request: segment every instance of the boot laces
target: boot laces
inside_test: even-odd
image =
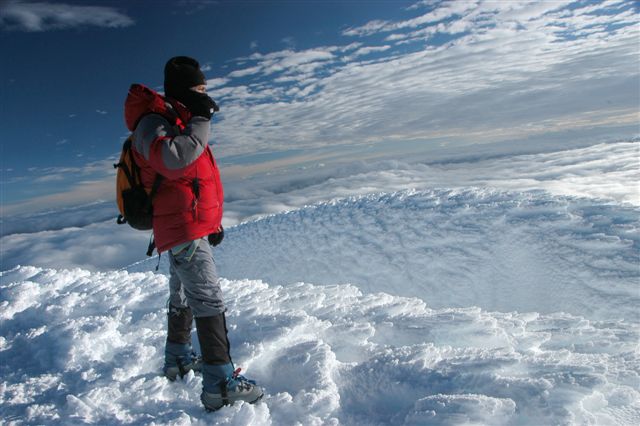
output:
[[[232,374],[228,381],[228,382],[232,387],[236,387],[240,390],[250,390],[257,383],[253,380],[247,379],[246,377],[240,374],[242,368],[237,368]]]

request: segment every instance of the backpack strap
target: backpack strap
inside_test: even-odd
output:
[[[139,177],[139,170],[137,170],[137,166],[132,156],[131,150],[132,142],[131,136],[129,136],[123,145],[123,149],[124,155],[130,156],[130,162],[132,165],[132,170],[129,169],[124,161],[121,161],[113,165],[114,168],[121,168],[126,176],[130,186],[132,187],[136,186],[137,182],[134,178]]]

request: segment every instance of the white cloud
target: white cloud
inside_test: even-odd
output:
[[[2,220],[2,230],[0,236],[4,236],[14,234],[34,233],[44,231],[51,231],[74,227],[82,227],[108,220],[115,220],[118,214],[117,207],[115,201],[115,191],[111,191],[113,192],[106,197],[107,201],[98,200],[96,195],[92,198],[88,204],[81,204],[77,203],[71,207],[63,208],[50,208],[49,210],[37,211],[33,208],[23,212],[3,215]]]
[[[77,205],[92,202],[98,199],[115,199],[115,171],[113,167],[116,157],[111,157],[99,161],[92,161],[81,167],[52,167],[42,168],[32,167],[28,169],[29,175],[15,177],[5,184],[18,184],[22,181],[27,180],[34,184],[47,185],[41,188],[48,188],[47,195],[33,197],[23,201],[0,204],[0,214],[4,217],[31,212],[38,212],[44,209],[59,208],[71,205]],[[58,182],[56,189],[49,186],[52,182]]]
[[[108,114],[108,112],[104,110],[96,109],[96,112],[99,114],[104,115]]]
[[[247,57],[239,58],[237,62],[245,63],[246,60],[258,63],[251,67],[230,72],[230,77],[257,74],[268,75],[280,72],[295,72],[299,66],[307,64],[322,63],[335,59],[335,55],[332,52],[338,49],[335,47],[320,47],[301,51],[297,51],[290,49],[263,54],[257,52]],[[354,44],[351,48],[355,48],[359,45]]]
[[[269,58],[269,54],[263,65],[265,74],[267,75],[282,71],[291,71],[295,72],[298,67],[307,64],[314,64],[313,67],[321,66],[323,62],[333,59],[334,55],[329,51],[318,49],[312,49],[298,52],[294,51],[285,51],[278,57]]]
[[[331,47],[323,47],[303,51],[287,50],[279,51],[266,54],[256,53],[244,58],[239,58],[236,62],[244,65],[247,61],[254,62],[252,66],[230,72],[220,83],[228,83],[232,78],[252,77],[256,79],[267,78],[272,80],[247,85],[229,86],[221,84],[219,88],[210,91],[215,98],[227,102],[233,102],[243,105],[254,103],[272,102],[284,96],[289,96],[294,93],[303,93],[304,89],[317,80],[313,72],[328,66],[335,61],[336,57],[333,52],[339,49]],[[298,83],[305,87],[284,88],[277,85],[284,83]],[[350,48],[356,48],[357,44],[353,44]]]
[[[359,27],[351,28],[343,31],[343,35],[350,36],[366,36],[382,32],[387,32],[410,28],[415,28],[426,24],[433,23],[445,20],[455,16],[461,16],[476,8],[479,2],[471,1],[449,1],[440,3],[435,9],[423,15],[399,22],[375,20]]]
[[[441,2],[441,0],[421,0],[417,2],[409,6],[408,6],[406,10],[413,11],[411,10],[416,10],[423,7],[429,7],[434,6]]]
[[[149,238],[149,234],[145,232],[135,231],[127,225],[117,225],[114,219],[104,222],[90,225],[81,228],[73,227],[55,231],[47,231],[25,234],[16,234],[0,237],[3,262],[3,267],[18,264],[37,264],[71,268],[78,267],[94,270],[101,270],[129,264],[144,258]]]
[[[65,29],[83,26],[94,26],[112,28],[126,27],[134,24],[133,19],[114,8],[103,6],[82,6],[62,3],[58,4],[43,2],[10,1],[0,8],[0,28],[19,31],[36,32]]]
[[[115,177],[109,177],[99,180],[81,181],[65,191],[31,198],[27,200],[0,206],[0,213],[3,217],[26,212],[38,212],[44,209],[58,209],[72,205],[77,205],[99,200],[111,199],[115,200]],[[29,180],[32,182],[37,181],[41,183],[46,182],[59,181],[63,179],[69,179],[68,174],[52,175],[50,174]]]
[[[389,21],[375,20],[369,22],[366,24],[355,28],[351,28],[344,30],[342,34],[348,36],[358,36],[372,34],[378,32],[383,31],[389,26]]]
[[[355,53],[368,53],[373,49],[358,42],[343,46],[325,46],[299,51],[290,49],[241,58],[244,68],[235,72],[250,78],[246,86],[220,88],[211,93],[224,99],[223,121],[213,124],[219,155],[232,155],[260,151],[274,151],[376,141],[409,140],[446,138],[450,141],[484,142],[514,139],[522,140],[545,132],[584,129],[616,125],[632,134],[637,115],[639,74],[637,64],[639,22],[629,3],[616,3],[618,7],[578,3],[567,9],[563,2],[445,2],[432,5],[434,9],[415,18],[397,22],[387,21],[370,24],[367,31],[384,31],[388,42],[384,56],[363,63]],[[431,41],[438,33],[449,39],[444,44]],[[594,114],[598,117],[591,122],[587,119]]]
[[[66,176],[59,174],[50,174],[48,175],[43,176],[33,179],[33,181],[31,182],[38,183],[43,183],[64,181]]]
[[[332,49],[328,49],[328,50],[332,51],[346,52],[360,48],[363,44],[364,43],[358,42],[353,42],[345,46],[337,46]]]
[[[208,79],[206,83],[207,83],[207,86],[208,90],[218,87],[223,86],[229,82],[230,80],[227,78],[214,78],[212,79]]]
[[[240,70],[236,70],[228,74],[228,77],[235,78],[245,77],[246,76],[256,74],[262,70],[262,66],[256,66],[252,67]]]
[[[385,46],[379,46],[363,47],[356,50],[353,54],[354,57],[362,56],[377,52],[383,52],[388,50],[392,47],[388,45],[383,45]]]

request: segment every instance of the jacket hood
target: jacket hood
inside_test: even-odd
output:
[[[130,88],[125,103],[124,114],[127,127],[130,131],[134,130],[142,116],[151,113],[156,113],[167,116],[168,110],[164,97],[155,91],[141,84],[133,84]]]

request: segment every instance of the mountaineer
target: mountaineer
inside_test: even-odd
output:
[[[202,402],[206,409],[215,410],[238,401],[255,402],[263,396],[263,389],[239,374],[240,369],[235,370],[230,353],[224,303],[211,248],[222,241],[225,233],[221,225],[223,209],[223,188],[214,156],[208,144],[211,118],[218,107],[206,92],[206,80],[196,59],[184,56],[170,58],[164,69],[164,96],[141,84],[131,85],[125,104],[125,118],[127,126],[132,132],[132,146],[133,158],[140,172],[140,179],[152,202],[152,224],[156,247],[159,253],[168,252],[170,267],[168,315],[168,330],[163,371],[166,377],[173,380],[191,370],[201,370],[203,378]],[[193,354],[191,344],[191,330],[194,317],[202,355],[201,361]]]

